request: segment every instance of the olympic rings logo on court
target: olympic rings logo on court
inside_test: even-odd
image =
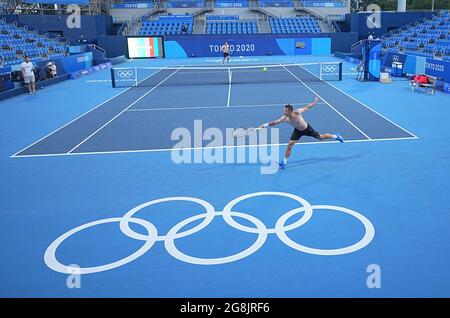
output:
[[[323,71],[327,73],[330,73],[336,71],[337,67],[336,65],[323,65],[322,68]]]
[[[133,76],[134,74],[133,70],[119,70],[118,69],[117,74],[120,78],[129,78]]]
[[[144,242],[142,246],[132,254],[124,258],[108,264],[92,267],[76,268],[77,273],[86,274],[102,272],[122,266],[135,260],[151,249],[154,244],[158,241],[164,242],[165,249],[172,257],[187,263],[201,265],[214,265],[230,263],[248,257],[260,249],[265,242],[269,234],[275,234],[284,244],[293,249],[307,254],[330,256],[348,254],[359,250],[367,246],[374,239],[375,229],[371,222],[363,215],[350,209],[331,205],[312,205],[307,201],[299,196],[283,192],[255,192],[238,197],[226,204],[222,211],[218,211],[209,203],[201,199],[192,197],[167,197],[146,202],[128,211],[124,216],[102,219],[79,226],[65,233],[52,242],[45,252],[44,259],[47,266],[54,271],[66,274],[74,271],[75,268],[60,263],[55,256],[58,248],[66,239],[83,230],[107,223],[119,223],[120,231],[130,238]],[[287,236],[287,232],[304,225],[313,216],[313,210],[330,210],[342,212],[352,216],[361,222],[365,228],[365,234],[359,241],[352,245],[346,247],[334,249],[322,249],[309,247],[296,242]],[[185,254],[177,248],[175,241],[200,231],[210,224],[215,217],[222,217],[227,224],[237,230],[257,235],[255,242],[249,247],[237,254],[216,258],[201,258]],[[203,207],[205,212],[185,219],[172,227],[166,235],[160,235],[154,225],[148,221],[134,217],[137,212],[152,205],[171,201],[182,201],[193,202]],[[261,196],[278,196],[290,198],[302,205],[285,213],[277,221],[275,227],[269,228],[260,220],[254,216],[233,210],[234,206],[244,200]],[[138,224],[145,228],[147,235],[136,232],[130,228],[130,223]],[[293,216],[303,211],[303,216],[296,222],[286,225],[287,221]],[[203,219],[199,224],[189,230],[181,231],[187,224]],[[244,225],[236,221],[234,217],[242,218],[254,224],[254,227]]]

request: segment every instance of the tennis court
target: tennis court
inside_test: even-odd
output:
[[[2,296],[67,297],[410,297],[448,296],[448,219],[449,158],[447,118],[450,114],[447,95],[412,94],[402,80],[386,85],[356,82],[351,63],[342,62],[342,75],[337,69],[324,77],[320,70],[323,66],[339,65],[340,61],[332,56],[290,57],[258,57],[247,63],[237,63],[223,66],[211,59],[135,60],[116,68],[113,78],[108,70],[42,89],[36,96],[20,96],[2,103],[0,109],[1,217],[2,263]],[[320,102],[305,114],[305,119],[319,132],[341,132],[345,143],[320,141],[307,137],[295,146],[287,168],[274,174],[260,174],[261,162],[175,163],[172,156],[175,141],[170,137],[177,127],[195,131],[195,121],[201,120],[203,131],[211,127],[223,132],[228,128],[251,127],[280,117],[286,103],[301,107],[311,102],[317,95]],[[369,289],[366,281],[374,264],[381,269],[381,288]],[[281,158],[292,130],[289,125],[279,125],[279,154]],[[207,151],[210,140],[202,139],[202,143],[187,148],[202,153]],[[80,274],[81,288],[67,288],[72,274]],[[249,153],[253,147],[244,146],[239,148]]]
[[[341,131],[349,141],[408,138],[416,138],[414,135],[328,83],[342,79],[341,63],[337,62],[321,63],[225,67],[210,67],[120,68],[112,70],[114,87],[130,87],[56,131],[18,152],[15,156],[79,154],[109,152],[170,150],[174,144],[168,137],[176,127],[185,127],[192,131],[195,119],[202,119],[204,127],[216,127],[224,131],[237,125],[248,127],[279,117],[285,104],[290,103],[299,108],[311,102],[318,95],[322,106],[310,116],[320,131]],[[280,138],[287,141],[290,131],[285,130]],[[331,69],[329,73],[321,73],[322,69]],[[163,120],[170,115],[171,121]]]

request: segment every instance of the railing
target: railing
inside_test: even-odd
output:
[[[341,32],[341,30],[339,26],[336,21],[332,21],[332,24],[335,29],[336,32]]]
[[[353,50],[355,46],[356,47],[358,45],[360,45],[364,40],[365,39],[361,40],[360,40],[352,45],[351,48],[351,50]]]
[[[154,5],[153,9],[143,16],[140,18],[143,19],[150,17],[156,13],[163,11],[167,11],[167,3],[165,2],[156,2]]]
[[[268,17],[276,17],[274,14],[265,9],[260,6],[259,7],[259,2],[256,0],[249,0],[249,10],[252,11],[257,11]]]
[[[343,14],[328,14],[324,17],[326,18],[333,21],[345,21],[345,15]]]
[[[412,25],[417,26],[424,23],[425,22],[429,20],[426,18],[420,18],[400,27],[396,29],[390,31],[386,33],[381,35],[380,37],[384,37],[388,36],[390,37],[395,34],[399,35],[401,33],[404,31],[407,31]],[[399,33],[396,33],[397,32]]]
[[[198,10],[192,13],[192,16],[195,17],[202,14],[206,12],[213,11],[214,9],[214,4],[213,2],[209,2],[205,1],[204,4],[204,6]]]
[[[104,58],[106,58],[106,50],[99,46],[94,44],[90,44],[87,46],[93,50],[98,51],[102,54],[103,59]]]
[[[444,57],[446,53],[446,49],[445,48],[441,48],[435,47],[433,50],[433,58],[435,59],[442,60]]]
[[[116,35],[122,35],[127,27],[127,22],[123,22],[125,23],[122,23],[118,30],[117,29]]]

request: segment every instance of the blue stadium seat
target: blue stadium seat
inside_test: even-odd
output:
[[[256,21],[252,20],[240,20],[238,15],[206,15],[206,30],[207,34],[254,34],[258,33]]]
[[[183,34],[183,26],[185,26],[186,30],[185,34],[192,34],[193,30],[194,20],[193,16],[188,15],[180,16],[175,16],[170,15],[166,16],[160,16],[159,20],[155,21],[143,20],[141,26],[140,34],[145,35],[153,35],[157,36],[162,35],[179,35]],[[180,3],[184,3],[187,1],[182,1]]]
[[[64,52],[68,49],[64,44],[60,43],[55,39],[29,31],[23,27],[19,27],[15,24],[9,24],[2,20],[0,20],[0,54],[2,62],[4,66],[12,66],[19,64],[23,61],[23,55],[28,55],[34,63],[41,60],[45,60],[52,56],[53,52],[57,53],[58,57],[64,56]]]
[[[308,16],[302,17],[292,17],[274,18],[270,18],[269,23],[272,33],[280,34],[281,33],[289,33],[287,34],[296,33],[320,33],[321,31],[317,21],[315,18]]]
[[[403,53],[428,57],[432,58],[435,51],[447,53],[442,57],[445,58],[450,52],[450,16],[448,11],[441,11],[430,20],[421,21],[421,23],[417,22],[415,26],[406,26],[402,28],[395,33],[393,32],[388,36],[383,37],[382,47],[386,49],[386,51],[396,53],[403,50]]]

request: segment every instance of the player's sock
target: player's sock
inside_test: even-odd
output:
[[[285,156],[283,160],[284,165],[286,165],[288,160],[287,156],[286,158]]]

